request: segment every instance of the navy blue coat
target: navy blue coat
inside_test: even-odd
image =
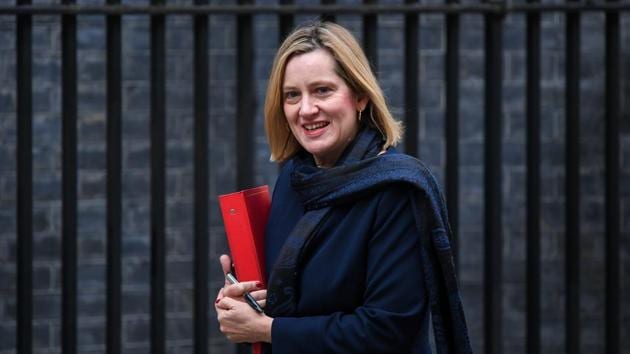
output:
[[[356,354],[389,353],[394,354],[431,353],[428,338],[429,311],[420,255],[420,246],[411,206],[412,187],[402,184],[388,186],[377,192],[346,205],[336,206],[317,233],[316,244],[310,247],[299,272],[297,311],[296,317],[276,317],[273,322],[271,351],[267,346],[266,353],[281,354],[322,354],[331,353]],[[275,186],[266,234],[266,272],[271,275],[272,268],[285,240],[305,211],[290,183],[291,161],[283,167]]]

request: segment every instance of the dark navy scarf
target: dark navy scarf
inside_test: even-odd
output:
[[[393,183],[407,183],[415,187],[416,195],[412,200],[418,233],[421,238],[424,278],[428,291],[437,353],[472,353],[463,310],[455,275],[453,259],[449,238],[451,233],[444,201],[436,180],[429,171],[419,160],[404,154],[379,154],[383,142],[378,132],[364,127],[360,132],[335,167],[328,169],[317,169],[310,154],[298,154],[294,159],[294,169],[291,175],[292,186],[299,195],[306,211],[286,240],[270,275],[265,312],[272,317],[289,317],[295,314],[297,300],[298,272],[311,240],[316,236],[318,227],[323,224],[333,206],[351,202]],[[420,224],[420,215],[428,222]]]

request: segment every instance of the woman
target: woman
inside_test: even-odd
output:
[[[435,180],[423,165],[413,158],[397,152],[393,147],[401,138],[401,128],[391,115],[381,90],[358,43],[347,30],[333,23],[316,23],[300,27],[287,38],[276,55],[268,85],[265,106],[265,122],[272,160],[284,163],[274,190],[266,235],[266,269],[269,276],[267,290],[260,290],[261,284],[256,282],[227,285],[219,292],[215,305],[221,330],[232,342],[266,342],[265,352],[274,354],[373,353],[430,353],[428,327],[430,311],[439,353],[471,353],[465,322],[455,281],[448,237],[450,232],[442,199]],[[249,291],[265,308],[265,314],[258,314],[242,300],[243,291]],[[223,271],[230,271],[230,258],[221,256]]]

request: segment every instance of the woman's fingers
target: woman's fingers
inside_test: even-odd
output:
[[[220,262],[224,275],[230,272],[232,267],[231,260],[230,256],[224,254],[220,256]],[[227,285],[231,284],[226,280],[225,283]]]
[[[224,287],[223,292],[223,296],[236,297],[242,297],[245,292],[252,292],[263,289],[262,283],[257,281],[249,281],[247,282],[243,282],[236,284],[234,284]]]
[[[267,295],[267,290],[265,289],[261,290],[259,290],[250,292],[250,293],[255,300],[257,300],[257,301],[266,299]]]
[[[224,254],[220,256],[220,261],[224,275],[231,271],[231,260],[230,256]]]
[[[224,297],[220,299],[215,303],[215,307],[218,309],[225,310],[229,310],[233,308],[235,300],[228,297]]]
[[[224,296],[224,293],[223,295],[224,288],[221,288],[218,293],[216,300],[216,302],[220,301]]]

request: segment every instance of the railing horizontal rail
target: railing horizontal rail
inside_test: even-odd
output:
[[[41,14],[110,15],[137,14],[159,15],[166,14],[282,14],[302,14],[332,12],[342,14],[385,14],[408,13],[440,13],[444,14],[463,13],[481,13],[490,14],[560,12],[609,12],[630,11],[630,2],[619,2],[601,3],[583,2],[551,4],[532,3],[522,4],[515,4],[499,2],[491,3],[469,4],[420,4],[364,5],[360,6],[343,4],[327,5],[194,5],[60,5],[38,5],[0,6],[0,15],[30,14],[35,15]]]

